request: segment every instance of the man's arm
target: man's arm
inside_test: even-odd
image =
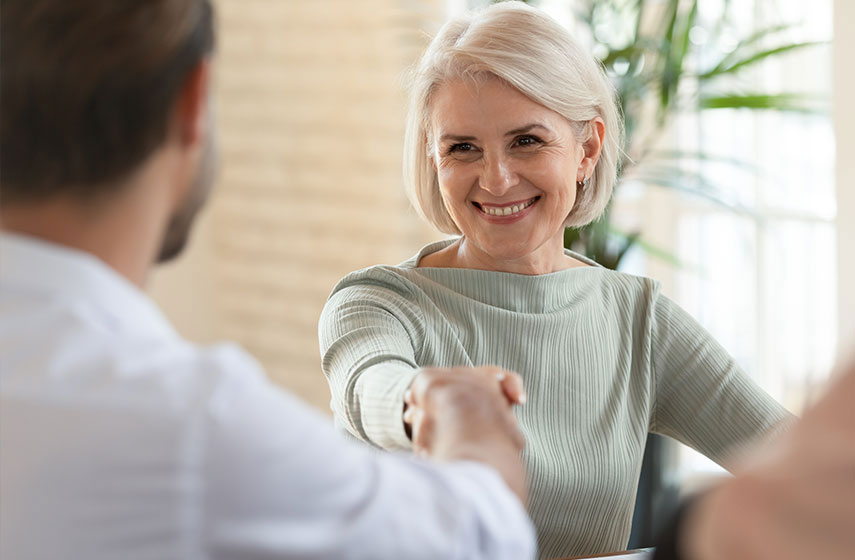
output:
[[[534,551],[533,529],[520,501],[506,484],[523,488],[523,471],[513,474],[503,466],[509,448],[520,449],[515,425],[486,425],[508,413],[504,401],[498,412],[473,411],[463,410],[466,403],[436,394],[435,405],[445,407],[452,420],[444,419],[434,427],[434,446],[437,459],[461,459],[443,464],[379,452],[339,438],[326,419],[266,382],[256,370],[248,372],[245,362],[236,375],[224,375],[209,404],[207,447],[210,468],[206,527],[207,547],[214,558],[413,558],[532,558]],[[484,388],[488,404],[496,387]],[[474,461],[495,461],[494,469]],[[470,453],[468,447],[486,450]],[[485,434],[489,442],[477,441]]]

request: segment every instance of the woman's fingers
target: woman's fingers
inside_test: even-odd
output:
[[[412,411],[410,415],[412,430],[412,439],[414,451],[419,451],[431,448],[431,443],[433,439],[433,419],[431,415],[426,414],[422,408],[418,407],[411,407],[408,412]]]
[[[404,395],[404,403],[409,406],[421,404],[430,390],[438,386],[458,381],[467,382],[466,376],[480,376],[495,379],[501,392],[510,404],[524,404],[527,399],[522,379],[518,374],[493,366],[483,366],[481,367],[463,367],[446,369],[442,368],[424,368],[414,379],[410,387]]]
[[[525,393],[523,380],[518,374],[497,369],[494,374],[500,385],[502,392],[505,396],[510,404],[516,404],[520,405],[525,404],[527,398]]]
[[[415,421],[417,407],[413,406],[414,405],[409,405],[406,409],[403,414],[403,421],[407,424],[413,425]]]
[[[435,429],[438,415],[455,415],[462,408],[471,409],[470,415],[488,402],[493,402],[492,406],[511,406],[525,403],[526,396],[522,379],[518,374],[492,366],[483,367],[439,368],[423,368],[415,377],[409,388],[404,395],[404,408],[402,419],[406,426],[416,454],[423,454],[434,447]]]

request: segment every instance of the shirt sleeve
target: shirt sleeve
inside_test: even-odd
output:
[[[244,367],[216,387],[208,404],[206,522],[207,548],[212,558],[271,559],[275,558],[430,559],[511,559],[532,558],[535,549],[533,528],[521,504],[493,469],[471,462],[438,464],[403,455],[380,453],[340,437],[327,420],[291,396],[273,387],[255,368]]]
[[[768,437],[791,424],[793,417],[776,401],[743,372],[726,350],[700,325],[685,311],[666,297],[659,295],[655,302],[651,330],[651,352],[652,370],[655,377],[655,400],[650,429],[654,432],[669,436],[695,449],[721,464],[739,447],[759,438]]]
[[[334,292],[323,310],[319,324],[319,340],[322,358],[322,367],[329,384],[332,398],[331,405],[337,422],[353,435],[382,448],[394,450],[410,450],[411,443],[405,432],[402,416],[403,408],[403,396],[416,374],[418,366],[416,357],[424,339],[421,312],[401,291],[374,284],[347,286]]]

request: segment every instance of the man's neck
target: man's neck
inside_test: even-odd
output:
[[[135,285],[143,287],[152,264],[156,258],[160,246],[166,212],[158,209],[156,200],[146,200],[130,192],[113,200],[96,203],[85,203],[75,200],[55,198],[48,201],[17,203],[4,203],[0,209],[0,230],[27,235],[46,241],[87,252],[97,257]]]

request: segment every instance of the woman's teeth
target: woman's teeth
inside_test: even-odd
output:
[[[483,212],[489,215],[496,216],[507,216],[518,213],[532,205],[537,199],[532,199],[526,202],[516,205],[501,207],[481,206]]]

